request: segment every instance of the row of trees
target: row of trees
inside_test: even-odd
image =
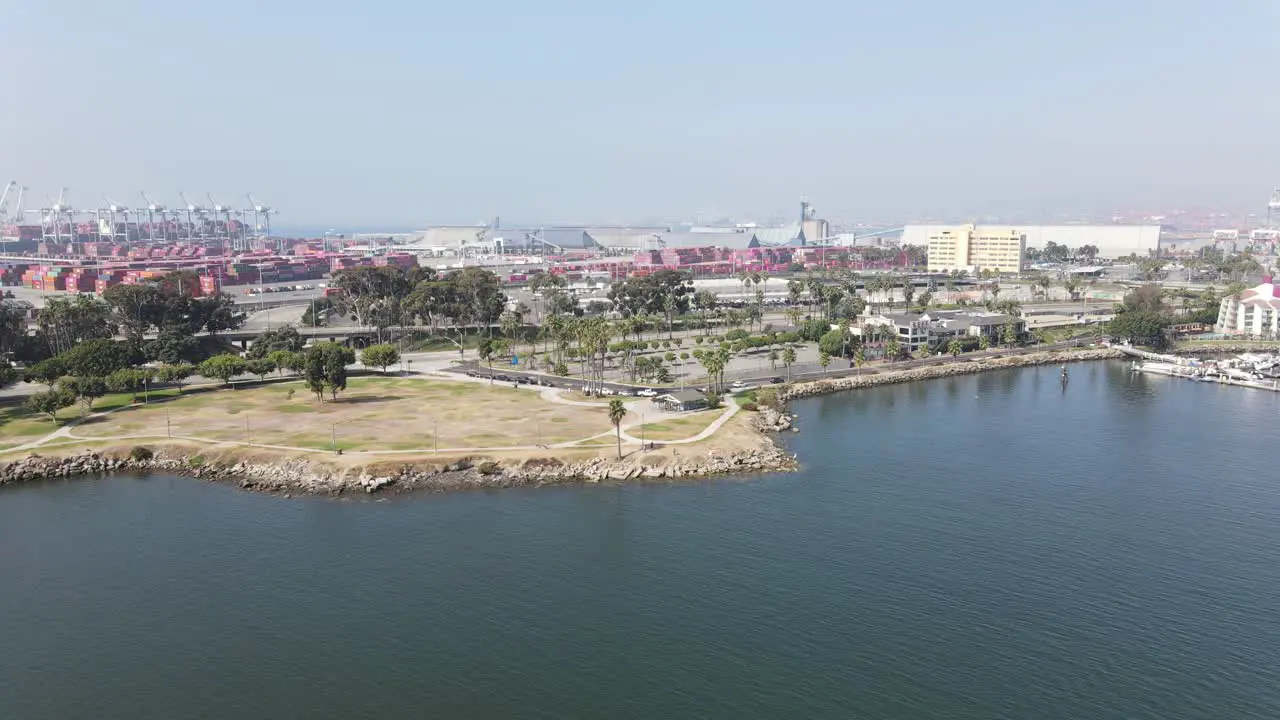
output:
[[[172,363],[199,359],[200,344],[193,335],[203,332],[213,335],[240,327],[245,319],[230,296],[222,293],[205,297],[192,297],[191,292],[199,287],[199,278],[191,271],[177,271],[150,283],[114,286],[103,293],[101,299],[88,295],[48,299],[44,307],[34,311],[30,304],[8,299],[0,302],[0,353],[10,355],[18,361],[29,363],[60,355],[85,342],[107,339],[123,334],[136,351],[149,359]],[[33,313],[36,327],[34,334],[28,332],[28,319]],[[153,332],[158,337],[147,343],[144,337]]]
[[[503,315],[507,298],[496,275],[482,268],[470,267],[439,276],[431,268],[415,267],[407,270],[396,266],[352,268],[335,273],[331,287],[340,290],[331,299],[335,311],[348,316],[359,325],[376,328],[380,331],[396,326],[423,324],[435,331],[447,327],[460,331],[469,327],[491,328]]]

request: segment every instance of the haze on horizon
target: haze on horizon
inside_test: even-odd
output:
[[[0,59],[11,71],[0,126],[0,176],[32,187],[29,209],[65,184],[76,207],[97,206],[105,195],[137,207],[142,189],[174,208],[178,191],[243,204],[246,190],[281,210],[278,224],[413,226],[489,220],[611,222],[694,216],[791,217],[803,191],[830,220],[915,219],[1034,212],[1161,210],[1179,207],[1263,208],[1271,187],[1280,186],[1280,155],[1273,139],[1280,101],[1273,72],[1280,5],[1272,0],[1120,0],[1065,3],[1030,0],[875,2],[569,2],[270,2],[171,3],[148,0],[39,2],[18,0],[0,30]]]

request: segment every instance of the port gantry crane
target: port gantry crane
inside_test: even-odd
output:
[[[180,190],[179,197],[186,206],[186,221],[187,235],[186,240],[191,241],[196,240],[196,230],[195,219],[199,219],[201,226],[199,235],[202,239],[206,234],[204,229],[205,219],[208,212],[203,206],[197,205],[191,202],[186,198],[184,193]],[[179,239],[182,239],[180,232]]]
[[[109,236],[112,242],[129,242],[129,219],[132,212],[130,208],[115,202],[108,197],[104,196],[107,206],[101,210],[110,217],[110,231]],[[101,225],[99,222],[99,236],[102,240]],[[118,221],[119,217],[123,217],[123,222]]]
[[[7,203],[10,193],[19,186],[16,181],[9,181],[6,185],[2,193],[0,193],[0,222],[7,222],[12,221],[16,223],[17,221],[13,219],[9,212]]]
[[[42,239],[46,241],[61,242],[65,241],[69,242],[74,241],[76,234],[74,217],[76,213],[67,200],[68,188],[64,187],[60,189],[57,202],[51,201],[48,206],[40,209],[42,233]]]
[[[167,241],[168,237],[166,215],[167,208],[163,205],[154,201],[143,190],[140,193],[146,204],[145,209],[147,213],[148,225],[147,237],[149,241],[154,242],[155,238],[155,217],[158,214],[163,225],[165,226],[162,233],[162,239]],[[141,208],[137,213],[141,214]]]
[[[1275,229],[1273,222],[1273,215],[1280,211],[1280,188],[1277,188],[1272,191],[1272,195],[1268,205],[1267,220],[1267,229]]]
[[[233,249],[240,250],[248,249],[243,247],[240,237],[243,233],[237,233],[233,227],[232,218],[233,209],[229,206],[220,204],[207,191],[206,196],[210,203],[209,207],[214,219],[214,233],[215,239],[231,243]]]
[[[270,241],[271,234],[270,225],[270,215],[277,213],[275,209],[256,200],[250,192],[246,196],[250,202],[251,208],[245,212],[252,212],[254,219],[254,232],[264,241],[264,245]]]

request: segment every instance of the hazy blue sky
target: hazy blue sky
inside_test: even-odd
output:
[[[1271,187],[1280,185],[1279,1],[1273,0],[905,0],[824,2],[731,0],[387,2],[7,0],[0,4],[0,59],[7,70],[0,115],[0,178],[20,180],[40,198],[67,184],[75,205],[99,205],[104,192],[125,203],[140,203],[139,188],[177,206],[177,190],[239,204],[247,189],[282,210],[278,223],[401,225],[478,222],[498,214],[509,221],[613,221],[721,212],[761,216],[791,213],[801,192],[807,193],[824,216],[839,219],[960,217],[1013,211],[1263,205]]]

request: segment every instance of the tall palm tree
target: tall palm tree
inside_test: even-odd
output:
[[[617,451],[618,457],[620,460],[622,456],[621,449],[620,424],[624,418],[627,412],[621,399],[614,398],[609,401],[608,414],[610,421],[615,427],[617,443]]]
[[[796,360],[796,353],[793,347],[787,347],[782,354],[782,361],[787,370],[787,377],[789,381],[791,376],[790,367]]]

